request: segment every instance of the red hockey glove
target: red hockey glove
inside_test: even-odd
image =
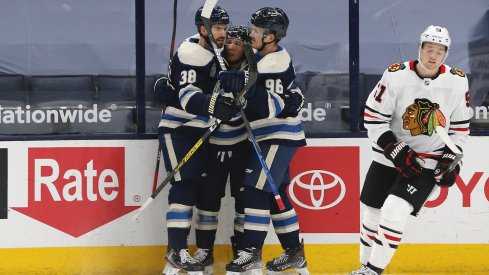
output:
[[[456,159],[456,155],[446,146],[443,154],[439,160],[437,165],[434,171],[434,177],[438,185],[450,187],[454,184],[457,177],[460,171],[460,166],[458,163],[452,171],[448,171],[449,168]]]
[[[400,141],[395,143],[389,143],[384,149],[384,156],[388,159],[392,161],[398,171],[406,178],[410,178],[415,177],[421,174],[422,169],[421,165],[417,162],[418,154],[413,150],[404,142]]]

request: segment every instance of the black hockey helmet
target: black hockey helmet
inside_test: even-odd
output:
[[[238,26],[233,26],[228,29],[227,31],[227,35],[228,37],[240,39],[244,41],[245,42],[250,42],[251,38],[250,40],[249,34],[250,32],[248,27],[240,25],[236,25]]]
[[[252,15],[251,20],[251,24],[258,27],[266,29],[269,31],[273,31],[278,39],[280,39],[286,36],[287,29],[289,24],[289,20],[286,14],[283,10],[279,8],[269,7],[265,7],[258,10]]]
[[[228,13],[224,9],[219,6],[215,6],[212,11],[210,19],[211,25],[214,24],[229,24],[229,17]],[[200,7],[196,13],[195,16],[195,25],[198,27],[203,24],[202,17],[201,18],[203,7]]]

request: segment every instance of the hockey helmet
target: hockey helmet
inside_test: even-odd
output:
[[[283,10],[279,8],[269,7],[265,7],[258,10],[253,14],[251,18],[251,22],[254,26],[266,29],[269,31],[273,31],[278,39],[280,39],[286,36],[287,29],[289,24],[289,20],[286,14]]]
[[[229,24],[229,17],[228,13],[224,9],[219,6],[215,6],[212,11],[210,19],[211,25],[214,24]],[[202,13],[203,7],[200,7],[196,13],[195,16],[195,25],[198,27],[203,24],[202,17]]]
[[[241,25],[236,25],[238,26],[233,26],[228,29],[227,32],[228,37],[233,38],[235,38],[243,40],[244,42],[248,42],[250,41],[249,32],[250,34],[249,28]]]
[[[421,47],[424,42],[431,42],[443,45],[447,47],[447,51],[450,47],[451,41],[448,30],[444,27],[431,25],[427,27],[425,31],[421,34],[419,46]]]

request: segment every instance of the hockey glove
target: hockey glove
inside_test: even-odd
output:
[[[421,165],[417,162],[418,154],[413,150],[404,142],[400,141],[395,143],[393,142],[388,144],[384,149],[384,156],[388,159],[392,161],[396,168],[401,174],[404,178],[412,178],[417,176],[421,174],[422,169]]]
[[[224,122],[231,120],[239,112],[239,108],[234,102],[232,98],[223,96],[218,93],[214,93],[208,96],[206,103],[204,106],[206,112],[210,115]]]
[[[220,81],[221,88],[226,92],[231,92],[236,98],[246,85],[246,72],[237,70],[233,70],[231,71],[221,71],[218,76],[218,80]],[[252,85],[248,90],[245,97],[247,99],[253,96],[255,89],[255,85]]]
[[[221,71],[218,76],[218,78],[220,82],[221,88],[226,92],[230,92],[236,95],[237,94],[242,90],[245,85],[245,71],[233,70],[231,71]]]
[[[301,91],[298,87],[289,90],[284,93],[283,98],[285,104],[284,108],[280,114],[279,113],[279,117],[296,117],[301,109],[304,103],[304,97]]]
[[[443,154],[439,160],[437,165],[434,171],[434,177],[437,184],[441,186],[445,186],[449,187],[453,185],[460,171],[460,166],[458,163],[452,171],[448,171],[450,166],[456,158],[456,155],[447,147],[445,147]]]
[[[176,93],[168,82],[167,76],[163,76],[159,78],[158,78],[155,83],[153,88],[156,95],[156,97],[159,103],[163,105],[168,105],[173,101],[177,100],[178,99],[176,95]]]

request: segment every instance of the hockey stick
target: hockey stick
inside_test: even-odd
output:
[[[252,131],[252,129],[249,123],[249,121],[244,113],[244,111],[241,107],[241,116],[244,122],[246,128],[248,132],[249,138],[251,141],[253,145],[253,147],[260,162],[262,166],[264,172],[268,180],[278,207],[279,207],[280,210],[285,210],[285,207],[272,177],[268,165],[263,157],[263,154],[259,145]]]
[[[173,13],[173,22],[172,37],[171,41],[169,57],[169,61],[167,75],[167,84],[169,87],[170,83],[169,85],[170,74],[169,76],[172,60],[173,60],[174,48],[176,32],[177,12],[177,6],[178,0],[174,0]],[[154,175],[152,190],[153,193],[156,189],[157,185],[157,180],[159,176],[159,168],[160,164],[161,156],[162,145],[158,142],[158,149],[155,168]],[[162,107],[163,111],[166,107],[166,105],[163,105]]]
[[[435,127],[435,130],[438,135],[443,141],[448,148],[454,153],[456,157],[455,158],[450,165],[444,174],[451,172],[458,165],[461,160],[463,156],[463,154],[453,142],[450,138],[446,131],[442,126],[439,125]],[[439,181],[443,175],[443,174],[436,180]]]
[[[241,114],[249,136],[256,154],[259,159],[263,169],[264,173],[265,173],[275,198],[277,204],[280,210],[284,210],[285,208],[283,202],[271,175],[270,170],[265,160],[264,160],[262,152],[250,126],[248,119],[247,119],[243,109],[241,107]],[[224,47],[219,50],[216,44],[215,39],[212,34],[210,17],[213,9],[217,5],[217,0],[206,0],[202,12],[202,18],[204,26],[208,34],[211,43],[217,58],[221,67],[222,71],[227,71],[225,63],[221,53]]]
[[[160,184],[157,188],[152,194],[143,204],[136,212],[132,219],[134,221],[138,221],[139,216],[171,180],[175,175],[181,168],[193,155],[200,147],[209,137],[214,130],[218,127],[222,120],[215,119],[213,124],[208,128],[201,138],[200,137],[191,149],[190,149],[184,157],[177,165],[167,176]],[[248,45],[244,45],[243,49],[248,62],[249,66],[248,74],[245,74],[247,77],[245,86],[239,94],[234,100],[234,104],[240,102],[252,85],[256,82],[257,78],[257,67],[256,63],[254,59],[254,54],[252,48]]]

